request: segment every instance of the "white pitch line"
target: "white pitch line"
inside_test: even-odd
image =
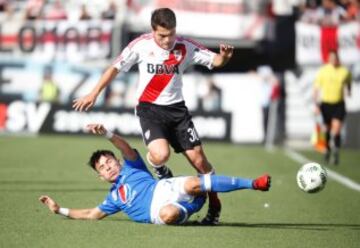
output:
[[[330,169],[326,167],[327,173],[330,178],[345,186],[349,188],[360,192],[360,184]],[[301,164],[304,164],[312,161],[307,158],[304,156],[288,148],[286,150],[285,148],[285,153],[288,157],[297,162]]]

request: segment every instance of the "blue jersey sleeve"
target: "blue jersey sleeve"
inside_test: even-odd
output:
[[[116,213],[120,211],[122,211],[113,203],[110,193],[107,197],[98,207],[100,210],[108,215],[111,215]]]
[[[141,156],[137,150],[135,148],[136,154],[137,152],[137,156],[136,160],[128,160],[124,159],[125,162],[128,166],[148,171],[146,165],[143,160]]]

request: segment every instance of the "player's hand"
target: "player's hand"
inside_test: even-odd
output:
[[[80,98],[74,100],[73,102],[73,106],[72,106],[76,111],[80,111],[80,112],[84,110],[87,111],[95,104],[97,97],[96,95],[92,94],[88,94],[87,96]]]
[[[58,213],[60,207],[53,199],[48,196],[44,195],[39,198],[40,203],[41,202],[48,207],[50,211],[54,213]]]
[[[94,134],[105,135],[107,131],[105,127],[101,124],[88,124],[86,127],[87,131],[90,132]]]
[[[220,55],[226,59],[227,60],[228,60],[232,57],[234,48],[233,46],[225,44],[220,44]]]

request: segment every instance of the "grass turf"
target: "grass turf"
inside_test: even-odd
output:
[[[209,159],[216,168],[218,174],[231,175],[252,178],[269,171],[273,178],[271,192],[238,191],[221,195],[223,209],[220,226],[207,227],[191,224],[184,226],[161,226],[133,223],[127,217],[120,213],[99,221],[75,221],[51,214],[37,199],[41,194],[48,194],[64,207],[79,208],[94,207],[102,201],[107,193],[109,185],[97,179],[95,173],[85,164],[92,150],[103,148],[112,149],[112,145],[102,138],[88,137],[41,136],[36,138],[26,137],[7,137],[1,136],[0,144],[0,247],[171,247],[352,247],[358,247],[360,243],[360,193],[329,179],[325,190],[317,194],[305,194],[297,188],[295,178],[296,172],[300,165],[286,157],[281,149],[269,154],[261,146],[240,146],[218,143],[205,143],[204,147]],[[359,182],[360,178],[359,162],[360,156],[358,151],[345,150],[343,154],[341,166],[331,168]],[[195,175],[194,171],[181,155],[172,154],[169,165],[177,175]],[[145,156],[145,148],[141,140],[129,140],[133,146],[137,147],[141,154]],[[321,162],[321,157],[314,152],[302,152],[309,158]],[[206,214],[205,207],[201,212],[193,216],[191,220],[198,220]]]

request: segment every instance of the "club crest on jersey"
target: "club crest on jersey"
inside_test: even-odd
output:
[[[179,72],[179,70],[178,65],[174,65],[158,64],[154,64],[148,63],[147,66],[147,72],[153,74],[174,74],[174,73],[178,74]]]
[[[120,185],[120,187],[118,189],[120,201],[125,204],[126,204],[129,199],[130,190],[128,184],[122,184],[124,185]]]
[[[174,50],[173,52],[176,60],[179,61],[182,59],[182,54],[181,50]]]

